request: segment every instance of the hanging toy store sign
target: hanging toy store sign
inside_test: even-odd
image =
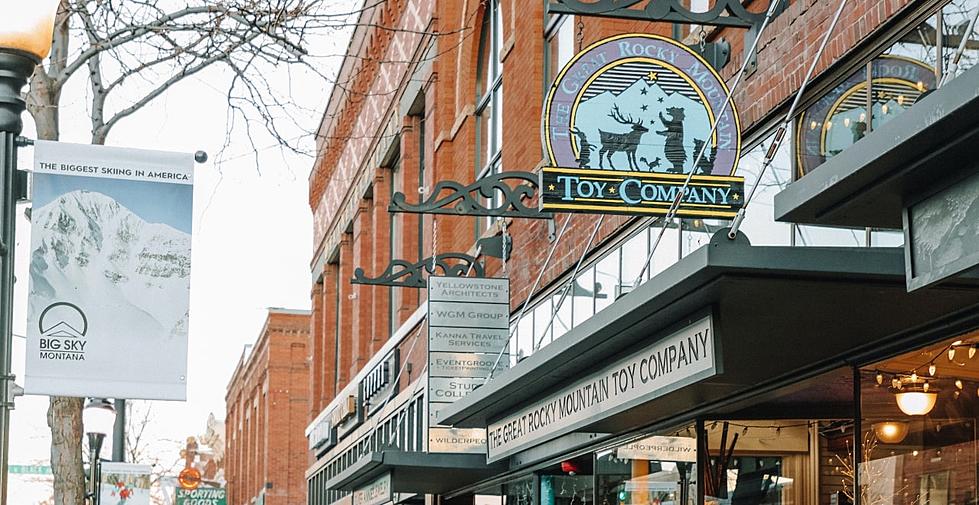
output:
[[[734,176],[741,150],[740,124],[734,105],[724,106],[729,90],[714,69],[692,50],[670,39],[648,34],[624,34],[599,41],[577,55],[564,67],[548,93],[543,112],[543,142],[548,165],[541,170],[540,205],[542,211],[609,213],[636,215],[665,215],[673,202],[679,200],[677,215],[690,218],[732,218],[743,205],[743,178]],[[690,184],[684,189],[684,181],[693,172]]]

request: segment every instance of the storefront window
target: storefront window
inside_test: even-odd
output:
[[[600,453],[595,459],[596,499],[600,505],[695,505],[697,501],[697,442],[692,429],[678,431],[668,436],[651,436],[619,447],[611,451]]]
[[[888,503],[904,505],[932,505],[975,504],[977,499],[977,443],[976,422],[979,415],[979,359],[976,355],[979,333],[972,333],[880,362],[861,371],[861,388],[863,441],[861,449],[864,461],[859,466],[862,503]]]
[[[587,455],[565,461],[539,472],[540,486],[540,505],[586,505],[593,502],[593,465],[592,454]]]
[[[533,476],[527,476],[505,483],[486,487],[481,489],[474,495],[473,505],[534,505],[533,494]]]

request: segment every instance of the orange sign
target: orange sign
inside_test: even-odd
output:
[[[187,490],[195,490],[201,483],[201,475],[200,471],[194,468],[185,468],[180,473],[178,477],[178,481],[181,488]]]

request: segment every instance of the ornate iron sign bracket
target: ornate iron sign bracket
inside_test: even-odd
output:
[[[764,13],[752,13],[747,11],[739,0],[716,0],[714,7],[705,12],[693,12],[682,5],[680,0],[551,0],[548,6],[549,13],[572,14],[586,16],[599,16],[650,21],[664,21],[677,23],[750,28],[763,21]],[[644,2],[648,2],[644,8],[630,8]]]
[[[550,219],[552,215],[524,205],[523,199],[532,197],[536,191],[538,178],[536,174],[529,172],[504,172],[485,177],[469,185],[464,185],[454,181],[441,181],[436,184],[428,199],[417,204],[407,203],[405,194],[398,192],[393,195],[388,211],[394,213],[444,214],[449,215],[507,217]],[[506,183],[510,180],[522,181],[513,188]],[[489,207],[483,204],[495,201],[499,202],[497,206]]]
[[[380,276],[373,278],[366,277],[362,268],[357,268],[350,283],[357,284],[391,286],[399,287],[424,288],[428,285],[423,273],[436,276],[440,270],[441,275],[452,277],[465,277],[469,272],[474,277],[480,278],[486,276],[482,264],[478,262],[476,258],[462,253],[447,253],[436,256],[434,260],[430,257],[414,263],[403,260],[393,260]]]

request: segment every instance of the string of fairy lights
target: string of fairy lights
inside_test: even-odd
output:
[[[956,340],[945,346],[929,358],[925,363],[906,372],[893,372],[875,369],[875,381],[878,387],[888,384],[892,392],[914,392],[933,393],[937,392],[937,387],[946,381],[950,382],[955,388],[952,393],[953,398],[958,399],[965,388],[965,384],[961,378],[953,377],[938,377],[938,362],[944,356],[951,363],[959,367],[964,367],[975,358],[979,349],[979,343],[968,343],[961,340]],[[956,357],[966,356],[967,360],[957,361]],[[928,372],[919,374],[919,370]],[[977,388],[976,394],[979,395],[979,388]]]

